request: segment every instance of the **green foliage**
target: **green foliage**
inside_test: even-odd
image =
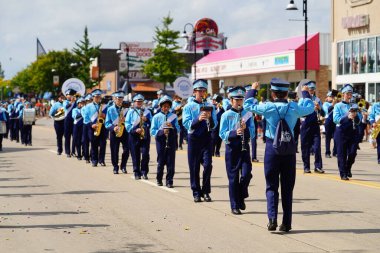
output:
[[[75,76],[84,82],[86,88],[92,88],[96,83],[101,81],[102,76],[100,75],[98,80],[92,80],[90,74],[90,65],[92,60],[91,58],[95,59],[100,56],[100,50],[101,44],[96,46],[92,46],[88,37],[88,30],[86,25],[84,32],[84,36],[82,41],[75,43],[76,47],[72,50],[76,57],[77,68],[75,74]]]
[[[145,62],[143,66],[143,72],[150,78],[158,82],[161,82],[165,84],[168,83],[172,84],[178,76],[182,75],[183,71],[187,66],[187,64],[182,56],[175,51],[180,48],[178,45],[177,40],[179,37],[180,32],[178,31],[171,30],[169,26],[172,24],[173,20],[169,15],[163,18],[162,23],[163,28],[155,27],[155,35],[154,40],[157,44],[153,51],[154,56]]]
[[[257,97],[260,102],[261,97],[265,97],[263,98],[267,99],[267,87],[262,87],[258,92],[258,93]]]

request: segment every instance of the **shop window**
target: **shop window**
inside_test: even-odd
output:
[[[352,50],[352,42],[350,41],[346,41],[348,42],[344,42],[344,74],[350,74],[351,72],[351,60]]]
[[[375,72],[375,68],[376,50],[376,38],[369,38],[368,41],[368,73],[373,73]]]
[[[375,102],[376,101],[375,90],[375,83],[368,83],[368,89],[367,93],[368,91],[367,95],[368,93],[367,98],[368,98],[367,101],[371,103]]]
[[[376,101],[374,102],[379,101],[380,101],[380,83],[376,83]]]
[[[376,61],[377,71],[375,72],[380,72],[380,37],[377,37],[377,41],[376,45],[377,43],[376,50]]]
[[[337,64],[338,62],[338,75],[343,75],[343,54],[344,50],[343,43],[341,42],[337,44],[338,59]]]
[[[367,39],[361,39],[360,42],[360,55],[359,53],[360,59],[360,73],[366,73],[367,71]]]
[[[352,74],[357,74],[359,69],[359,42],[360,41],[357,40],[353,41],[352,56]]]

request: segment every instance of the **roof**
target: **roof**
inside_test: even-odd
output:
[[[291,51],[297,50],[304,46],[305,38],[304,36],[298,36],[289,38],[271,41],[259,44],[245,46],[237,48],[228,49],[212,52],[197,62],[197,64],[204,64],[222,61],[226,61],[236,59],[265,55],[276,53]],[[318,33],[308,35],[308,42],[318,35]]]
[[[131,84],[131,87],[134,92],[157,92],[160,88],[160,84],[158,83],[134,83],[136,84]]]

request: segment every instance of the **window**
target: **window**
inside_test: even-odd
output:
[[[360,41],[356,40],[354,42],[353,40],[352,57],[352,74],[356,74],[358,73],[359,57],[359,42]]]
[[[376,101],[375,94],[375,84],[373,83],[368,83],[368,89],[367,94],[369,94],[365,97],[367,97],[367,101],[371,103],[375,102]]]
[[[374,73],[375,71],[375,67],[376,51],[376,39],[374,38],[369,38],[368,41],[368,73]]]
[[[350,41],[346,42],[344,42],[344,66],[345,66],[344,70],[344,74],[350,74],[351,72],[351,64],[352,46],[352,42]]]
[[[366,73],[367,71],[367,39],[361,39],[360,42],[360,61],[360,73]]]
[[[341,42],[337,44],[338,48],[337,47],[338,57],[338,75],[343,75],[343,55],[344,51],[342,50],[344,50],[343,43]]]
[[[380,101],[380,83],[376,83],[376,101],[374,102],[379,101]]]

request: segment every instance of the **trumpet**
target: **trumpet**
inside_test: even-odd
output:
[[[360,111],[366,111],[366,101],[364,99],[360,99],[359,103],[358,101],[358,106]]]
[[[101,104],[99,104],[98,119],[96,125],[96,127],[94,132],[94,136],[99,136],[101,132],[102,127],[104,123],[104,119],[101,114],[102,112],[102,108]]]
[[[123,111],[121,108],[119,116],[118,129],[115,133],[116,135],[116,137],[121,137],[123,134],[125,127],[125,123],[123,119]]]
[[[140,140],[143,140],[145,136],[144,122],[143,117],[143,109],[139,109],[141,110],[140,114],[140,118],[139,127],[141,129],[140,136]]]
[[[239,120],[240,128],[243,129],[243,124],[242,113],[242,107],[240,106],[238,106],[239,114]],[[244,130],[243,130],[243,134],[241,136],[241,144],[242,146],[241,151],[245,151],[247,150],[245,146],[245,141]]]

